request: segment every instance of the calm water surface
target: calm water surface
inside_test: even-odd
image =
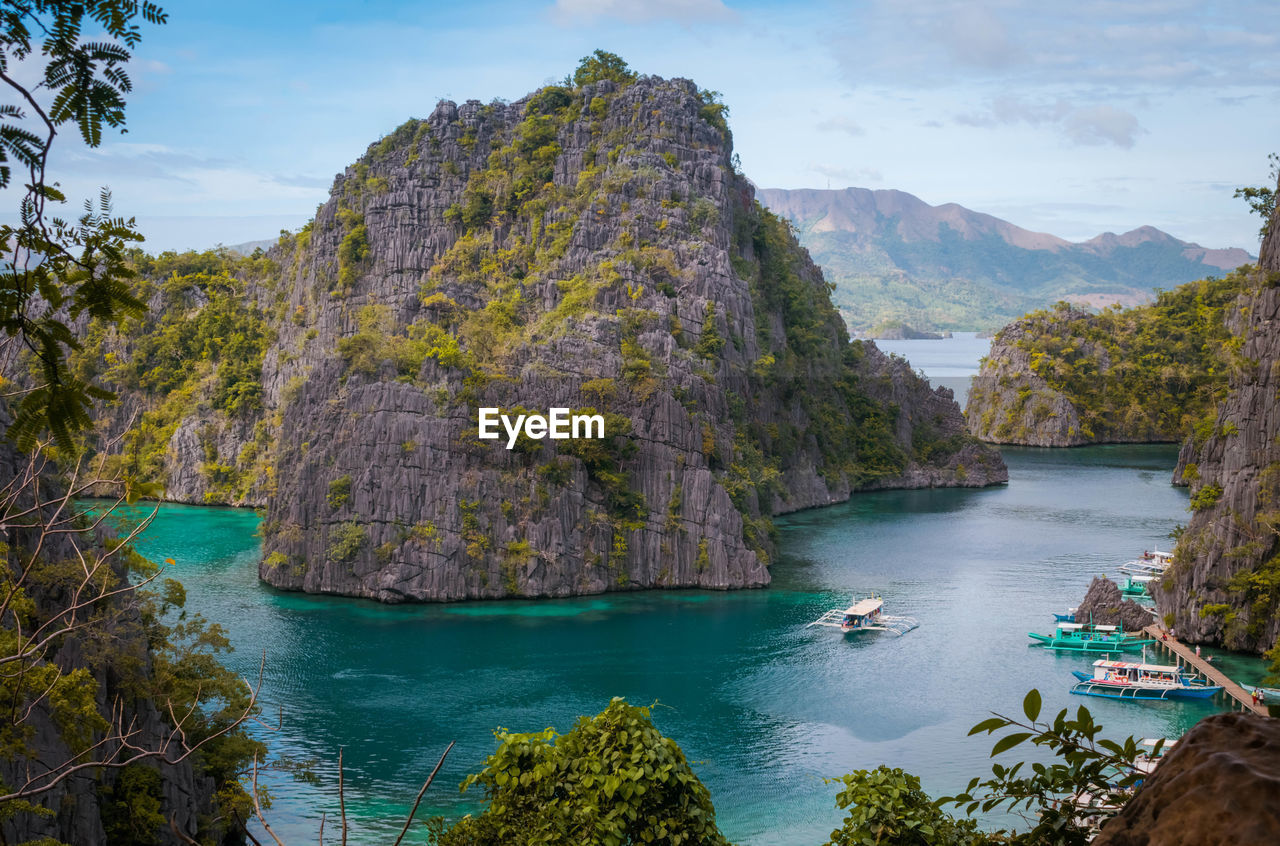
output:
[[[257,516],[240,510],[164,506],[142,547],[152,558],[174,557],[193,609],[225,625],[238,650],[230,660],[242,672],[254,672],[263,648],[268,655],[263,700],[284,710],[282,728],[265,736],[274,753],[321,760],[319,787],[272,777],[275,826],[294,843],[312,839],[322,809],[334,820],[335,751],[346,748],[348,802],[358,842],[382,842],[448,741],[459,742],[426,802],[427,812],[456,816],[472,809],[477,796],[459,795],[455,786],[494,749],[493,728],[567,730],[578,715],[599,712],[613,696],[657,704],[654,722],[681,745],[713,795],[722,828],[733,841],[752,844],[818,844],[842,818],[824,778],[887,762],[918,774],[932,793],[950,792],[989,768],[990,740],[966,737],[967,729],[993,710],[1016,713],[1028,688],[1040,687],[1048,709],[1087,704],[1116,735],[1176,736],[1215,707],[1198,703],[1125,703],[1069,695],[1071,671],[1090,662],[1029,647],[1026,632],[1051,628],[1053,613],[1077,602],[1089,580],[1144,549],[1168,545],[1168,533],[1186,519],[1187,495],[1169,484],[1175,448],[1122,446],[1064,450],[1008,449],[1011,482],[1006,488],[867,493],[844,505],[801,513],[781,521],[780,555],[769,589],[731,593],[662,592],[557,600],[400,607],[275,592],[257,582]],[[883,592],[889,612],[916,616],[921,627],[900,638],[808,629],[805,623],[867,591]]]
[[[935,387],[940,386],[951,388],[962,409],[965,405],[972,377],[976,376],[979,370],[979,360],[990,352],[991,338],[979,338],[975,332],[957,332],[950,338],[934,340],[905,340],[895,341],[879,340],[875,342],[882,351],[904,357],[917,369],[923,371]]]

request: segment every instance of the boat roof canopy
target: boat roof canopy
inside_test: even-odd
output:
[[[1095,625],[1094,628],[1097,631],[1108,631],[1106,632],[1116,631],[1118,627],[1114,625]]]
[[[857,601],[845,610],[845,615],[858,616],[865,616],[879,610],[883,604],[883,600],[879,598],[866,598]]]
[[[1074,631],[1084,628],[1084,624],[1071,622],[1063,622],[1058,625],[1058,629]]]
[[[1135,669],[1152,672],[1178,672],[1181,668],[1170,665],[1156,665],[1100,659],[1094,662],[1094,667],[1103,667],[1119,669]]]

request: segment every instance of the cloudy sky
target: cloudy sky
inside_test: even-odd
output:
[[[1176,0],[1008,0],[1004,2],[917,0],[760,2],[756,0],[563,0],[450,3],[329,0],[291,3],[227,1],[216,4],[168,2],[169,24],[147,30],[136,56],[128,135],[113,135],[96,151],[65,144],[53,166],[72,197],[92,194],[104,182],[113,189],[118,211],[139,216],[153,249],[197,247],[269,237],[305,222],[325,197],[332,178],[376,140],[409,117],[425,117],[439,99],[515,99],[572,71],[579,58],[598,47],[617,52],[642,73],[685,77],[723,93],[744,170],[760,187],[897,188],[934,203],[954,202],[1073,240],[1149,224],[1209,247],[1240,246],[1256,252],[1258,223],[1232,189],[1265,182],[1268,152],[1280,149],[1280,6],[1269,0],[1207,3]]]

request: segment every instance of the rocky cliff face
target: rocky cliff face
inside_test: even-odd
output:
[[[1211,430],[1188,440],[1181,452],[1175,478],[1191,486],[1193,515],[1176,549],[1176,564],[1169,577],[1155,589],[1160,610],[1173,614],[1180,635],[1193,641],[1220,642],[1232,648],[1259,651],[1272,647],[1280,636],[1280,514],[1280,346],[1280,215],[1273,214],[1261,249],[1255,289],[1244,298],[1231,317],[1233,331],[1243,339],[1238,367],[1232,373],[1228,397],[1218,408]]]
[[[769,582],[770,514],[841,501],[860,488],[945,484],[986,485],[1007,478],[998,455],[965,435],[955,402],[870,345],[850,344],[821,274],[782,223],[755,204],[751,185],[731,164],[731,144],[718,110],[688,81],[644,77],[629,83],[603,80],[572,89],[551,87],[516,103],[441,103],[428,119],[404,125],[341,175],[310,228],[270,254],[282,271],[283,320],[263,366],[264,405],[280,418],[274,463],[276,494],[267,500],[262,578],[282,588],[365,596],[387,601],[566,595],[648,587],[748,587]],[[608,420],[605,440],[520,440],[515,449],[476,437],[479,407],[545,413],[552,407],[597,411]]]
[[[1203,427],[1227,389],[1226,374],[1238,365],[1239,338],[1234,337],[1230,323],[1242,297],[1257,287],[1248,265],[1222,277],[1196,281],[1159,294],[1154,303],[1129,309],[1088,313],[1061,303],[1051,310],[1035,312],[1006,327],[996,337],[969,396],[967,415],[971,431],[985,441],[1044,446],[1070,446],[1088,443],[1176,443]]]
[[[1120,814],[1105,824],[1094,842],[1097,846],[1221,846],[1280,842],[1280,757],[1280,720],[1242,714],[1219,714],[1201,720],[1162,758],[1153,775],[1125,805]]]
[[[1130,599],[1125,599],[1116,583],[1104,577],[1094,577],[1083,599],[1077,607],[1074,621],[1078,623],[1091,623],[1099,625],[1116,625],[1126,632],[1140,632],[1155,621],[1150,610],[1146,607]]]
[[[1055,320],[1056,316],[1047,314],[1028,317],[1008,325],[993,338],[991,348],[971,386],[966,403],[965,415],[969,431],[980,440],[991,443],[1037,446],[1075,446],[1093,442],[1081,427],[1079,411],[1063,392],[1054,388],[1032,366],[1036,338],[1044,333],[1046,324]],[[1086,312],[1071,310],[1067,315],[1070,320],[1088,320],[1091,316]]]
[[[440,103],[428,118],[403,124],[342,174],[312,224],[263,255],[138,257],[153,313],[131,332],[90,334],[82,367],[120,392],[101,430],[124,438],[114,449],[128,472],[163,483],[167,500],[265,505],[263,579],[282,588],[364,596],[386,601],[565,595],[651,587],[747,588],[769,582],[771,515],[845,500],[854,490],[941,485],[982,486],[1008,479],[999,454],[968,436],[956,402],[869,343],[850,343],[825,281],[785,223],[758,206],[750,182],[736,171],[722,109],[688,81],[643,77],[547,87],[516,103]],[[603,417],[607,436],[600,440],[480,439],[481,407],[517,416],[562,408]]]

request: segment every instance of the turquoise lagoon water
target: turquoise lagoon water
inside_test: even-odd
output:
[[[275,801],[272,824],[292,843],[314,839],[321,810],[334,820],[337,748],[346,747],[348,811],[354,818],[353,843],[386,841],[447,742],[458,744],[424,803],[425,813],[455,816],[472,809],[478,797],[458,794],[457,785],[495,746],[491,730],[568,729],[578,715],[599,712],[614,695],[656,705],[653,718],[661,730],[678,741],[711,791],[724,832],[737,843],[821,844],[841,817],[825,778],[887,762],[918,774],[932,793],[952,791],[989,767],[990,739],[965,737],[969,727],[994,710],[1016,714],[1028,688],[1039,687],[1050,709],[1086,704],[1115,735],[1176,736],[1216,707],[1199,703],[1132,703],[1071,696],[1072,671],[1090,661],[1029,647],[1026,632],[1050,629],[1053,613],[1078,602],[1089,580],[1144,549],[1168,545],[1171,529],[1186,519],[1187,493],[1168,484],[1176,452],[1170,447],[1118,446],[1065,450],[1007,449],[1011,484],[993,489],[882,492],[783,519],[773,586],[759,591],[634,593],[561,600],[403,606],[275,592],[256,581],[258,517],[242,510],[163,505],[141,548],[154,559],[172,557],[189,592],[188,607],[224,624],[238,650],[230,659],[235,668],[252,674],[264,648],[268,661],[262,697],[282,726],[263,735],[274,753],[320,760],[318,787],[268,774]],[[918,617],[921,627],[900,638],[805,628],[819,614],[869,591],[882,591],[889,612]]]

